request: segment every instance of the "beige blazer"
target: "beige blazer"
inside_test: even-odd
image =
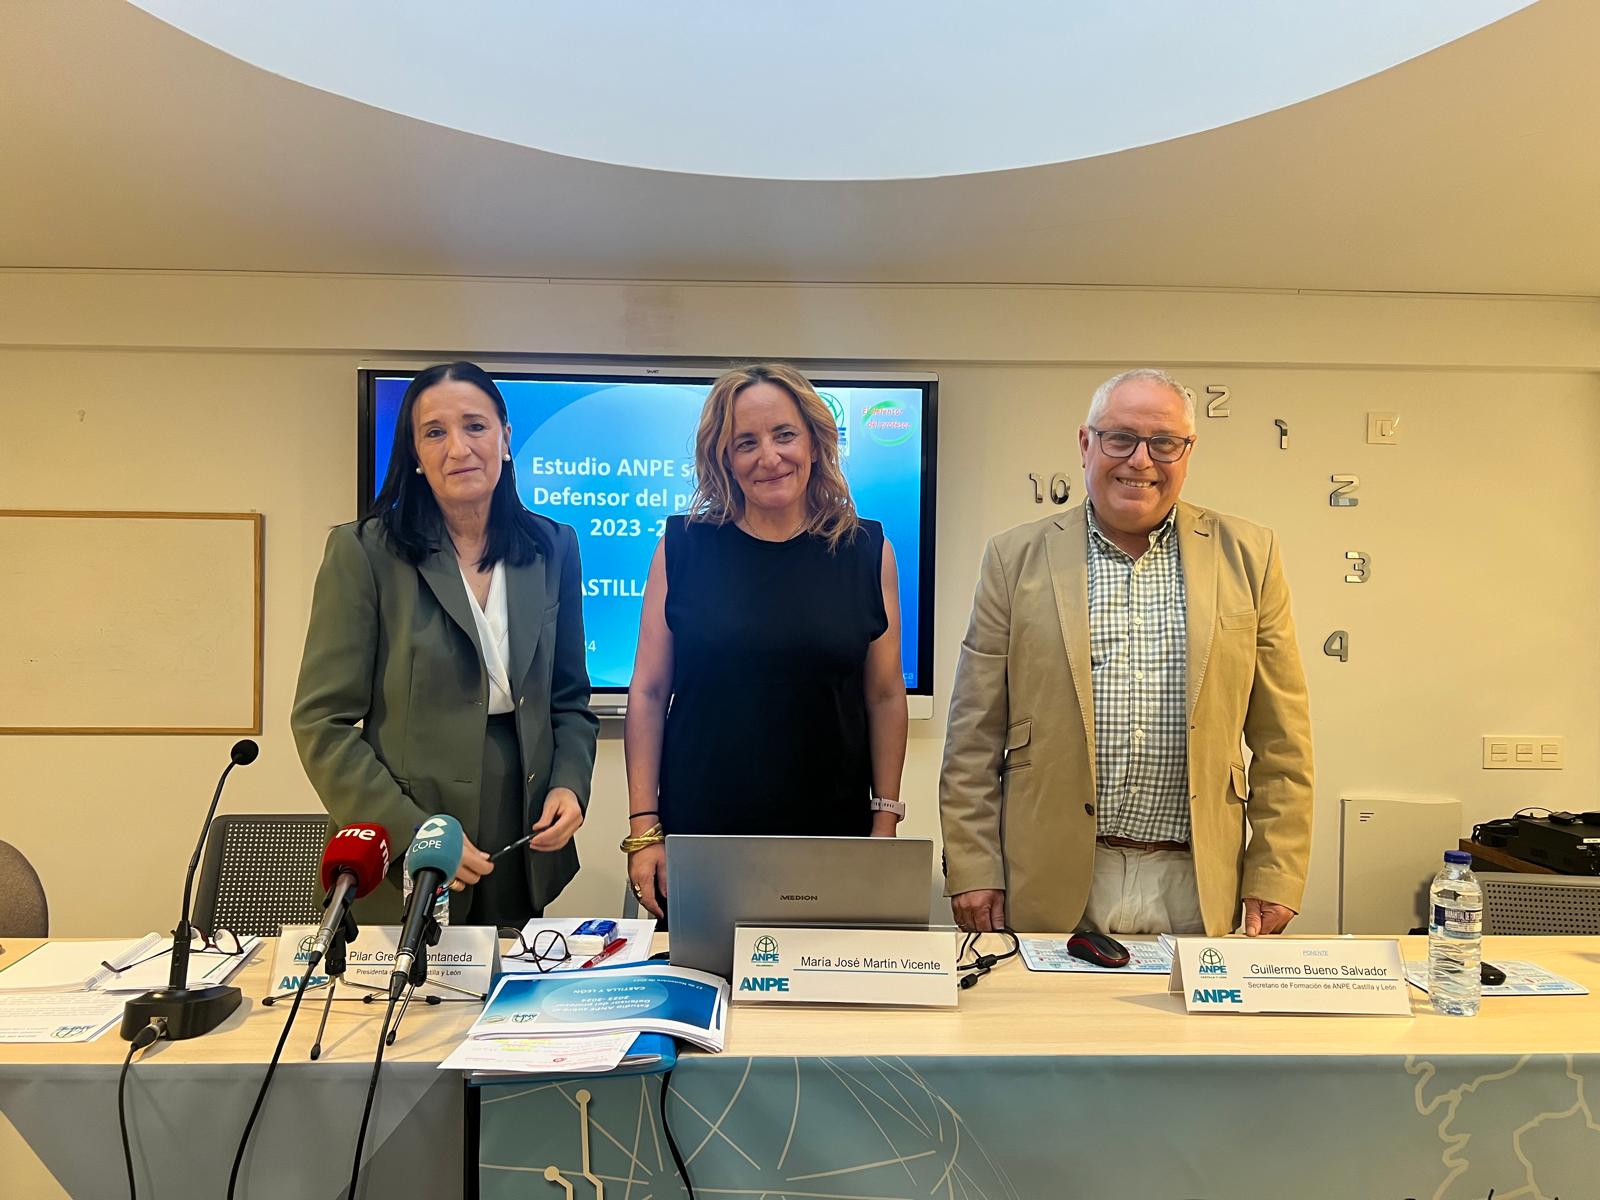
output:
[[[1082,505],[993,537],[985,550],[970,622],[959,656],[950,709],[940,794],[948,896],[975,889],[1006,889],[1008,924],[1017,930],[1070,931],[1082,920],[1090,887],[1096,831],[1095,741],[1087,593],[1087,524]],[[1276,536],[1270,530],[1179,501],[1176,522],[1187,597],[1188,773],[1196,878],[1207,934],[1220,935],[1236,928],[1243,895],[1300,908],[1309,853],[1313,794],[1312,755],[1307,693]],[[1240,741],[1254,754],[1247,777]]]

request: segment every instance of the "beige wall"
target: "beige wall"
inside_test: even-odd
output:
[[[234,776],[223,804],[236,811],[314,808],[286,726],[311,587],[327,527],[352,516],[355,460],[354,369],[359,359],[392,355],[786,356],[818,363],[932,369],[941,376],[935,721],[914,724],[906,774],[910,834],[936,835],[935,790],[948,685],[985,536],[1048,511],[1032,502],[1027,472],[1067,471],[1081,497],[1074,433],[1093,384],[1126,363],[1163,362],[1195,385],[1228,384],[1233,417],[1202,421],[1188,497],[1274,526],[1281,531],[1311,683],[1318,759],[1318,829],[1304,927],[1329,930],[1336,922],[1339,796],[1374,793],[1459,796],[1467,823],[1531,804],[1593,809],[1600,770],[1600,570],[1592,550],[1600,540],[1600,305],[1578,301],[1040,288],[633,285],[540,281],[0,271],[0,507],[258,510],[266,514],[265,713],[261,761]],[[186,855],[230,737],[0,737],[0,833],[34,858],[50,892],[56,933],[131,933],[171,925]],[[587,866],[560,904],[564,911],[612,911],[622,890],[623,767],[616,731],[608,726],[582,849]],[[1568,766],[1562,773],[1485,773],[1477,739],[1486,732],[1566,734]],[[1403,413],[1400,447],[1365,445],[1367,410]],[[1331,473],[1360,475],[1359,509],[1329,508]],[[1342,584],[1347,548],[1373,555],[1372,583]],[[1352,632],[1348,664],[1321,655],[1322,640],[1335,627]],[[1291,450],[1278,451],[1273,418],[1289,422]]]

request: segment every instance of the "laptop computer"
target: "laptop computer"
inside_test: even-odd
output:
[[[929,839],[841,837],[750,836],[677,834],[667,837],[669,943],[671,963],[731,977],[734,925],[746,924],[927,926],[929,914],[934,844]]]

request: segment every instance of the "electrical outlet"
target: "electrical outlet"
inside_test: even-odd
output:
[[[1558,770],[1564,769],[1564,737],[1559,735],[1485,735],[1482,739],[1482,767],[1486,769]]]

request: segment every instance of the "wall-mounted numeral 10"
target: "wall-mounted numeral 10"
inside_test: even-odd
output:
[[[1070,497],[1070,482],[1064,473],[1058,472],[1050,477],[1048,484],[1049,498],[1054,505],[1065,505]],[[1044,487],[1039,474],[1031,473],[1027,476],[1032,483],[1035,503],[1043,503],[1045,499]]]

